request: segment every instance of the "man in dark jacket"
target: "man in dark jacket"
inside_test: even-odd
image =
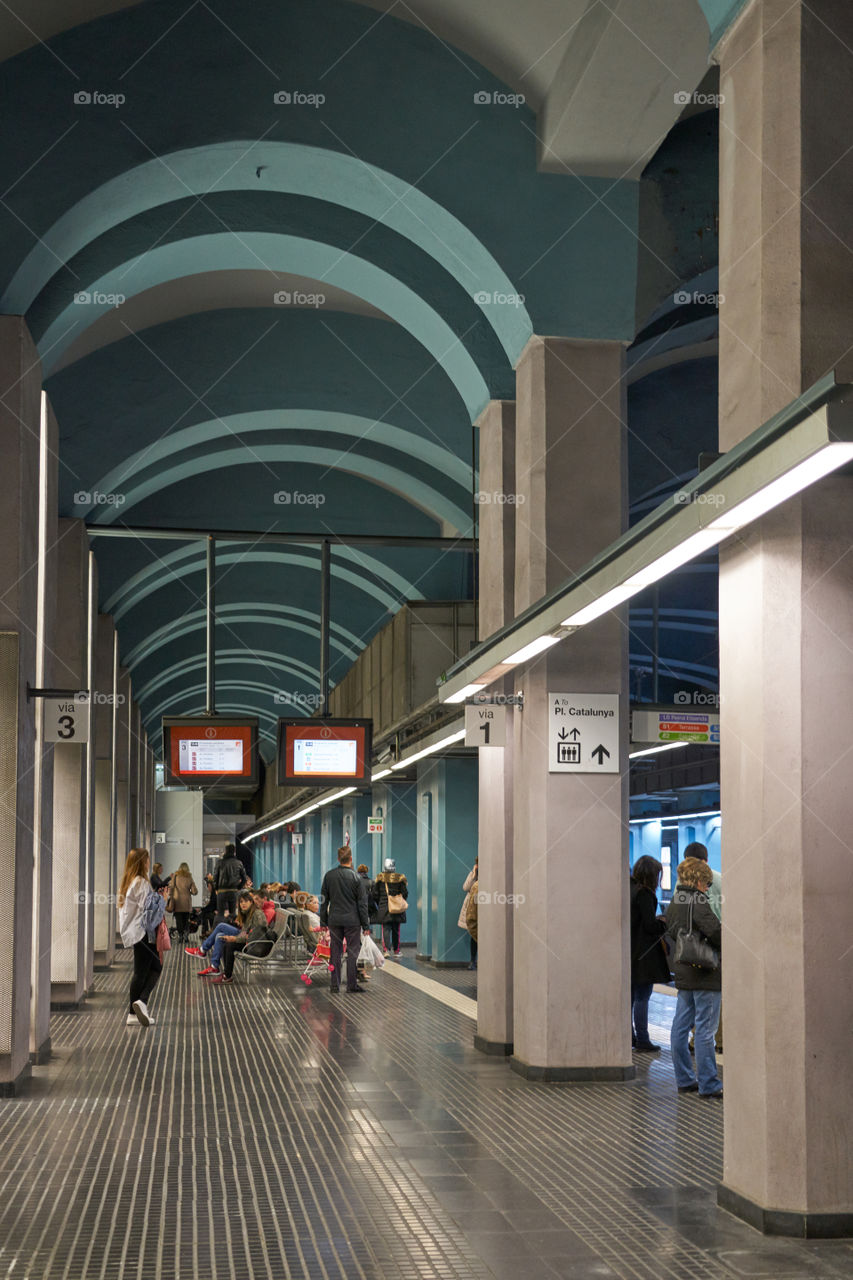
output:
[[[673,967],[678,995],[677,1007],[671,1030],[671,1050],[678,1092],[699,1092],[700,1096],[722,1098],[722,1084],[717,1074],[714,1039],[718,1024],[721,1000],[721,969],[719,963],[714,968],[675,962]],[[721,945],[721,923],[709,906],[708,893],[712,880],[711,871],[707,863],[695,858],[687,858],[678,866],[678,882],[666,914],[668,932],[676,944],[680,933],[687,933],[692,919],[692,930],[719,952]],[[695,1022],[695,1077],[688,1047],[689,1030]]]
[[[351,993],[367,990],[357,982],[357,965],[362,933],[368,932],[369,919],[365,882],[353,869],[351,848],[344,846],[338,850],[338,867],[327,871],[322,882],[320,901],[320,925],[329,927],[332,972],[331,983],[332,993],[340,990],[343,944],[346,938],[347,954],[347,991]]]
[[[245,886],[247,878],[245,868],[236,855],[236,848],[234,844],[228,844],[215,874],[214,886],[216,893],[216,902],[219,915],[223,918],[227,915],[232,919],[236,913],[237,897],[238,891]]]

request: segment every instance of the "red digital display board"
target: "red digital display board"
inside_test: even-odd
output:
[[[257,747],[258,723],[256,718],[248,717],[163,717],[163,739],[166,782],[171,785],[208,786],[231,782],[252,785],[258,784]]]
[[[301,786],[357,785],[370,782],[372,746],[372,721],[340,719],[308,720],[289,720],[281,719],[278,728],[278,783],[282,786]]]

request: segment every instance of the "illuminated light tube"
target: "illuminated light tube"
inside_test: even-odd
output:
[[[669,822],[676,823],[683,820],[702,817],[716,817],[721,819],[721,812],[718,808],[709,810],[700,811],[684,814],[660,815],[629,820],[629,824],[634,824],[655,822],[660,823]]]
[[[486,687],[484,683],[470,683],[446,699],[446,703],[459,703]]]
[[[502,665],[514,665],[528,661],[557,643],[564,637],[548,634],[538,638],[511,655],[500,660]]]
[[[624,585],[632,588],[632,594],[641,590],[657,581],[719,543],[725,535],[711,526],[691,535],[681,543],[643,569],[632,575]]]
[[[402,760],[391,767],[395,770],[403,768],[460,740],[465,737],[465,729],[463,728],[457,732],[438,742]]]
[[[629,754],[629,759],[633,759],[645,756],[654,755],[658,754],[662,752],[684,747],[691,745],[686,741],[677,741],[679,742],[664,743],[657,746],[630,753]]]
[[[320,800],[317,807],[325,805],[352,793],[356,790],[356,786],[349,786],[338,791]]]
[[[392,771],[391,767],[387,767],[371,775],[371,781],[375,782],[386,776],[388,776]]]
[[[588,623],[608,612],[637,592],[638,588],[625,583],[612,589],[599,598],[564,620],[560,625],[564,627],[579,627]]]
[[[731,510],[720,515],[709,524],[709,529],[719,531],[724,537],[726,532],[732,532],[759,518],[775,507],[853,459],[853,443],[836,443],[828,445],[750,497],[735,505]]]

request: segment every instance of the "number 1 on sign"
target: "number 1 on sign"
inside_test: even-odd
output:
[[[484,738],[483,745],[489,745],[490,737],[490,723],[486,722],[479,726],[480,731],[484,734]]]

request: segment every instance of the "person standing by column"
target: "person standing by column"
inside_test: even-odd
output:
[[[233,919],[236,913],[238,891],[245,887],[247,882],[245,867],[236,855],[236,845],[227,844],[224,853],[215,874],[214,886],[216,893],[217,911],[222,919],[227,918]]]
[[[368,906],[364,880],[353,869],[351,847],[344,846],[338,849],[338,866],[326,872],[322,883],[320,899],[320,920],[323,927],[328,926],[330,933],[330,958],[332,966],[331,990],[334,994],[340,990],[343,944],[346,939],[347,953],[347,990],[350,994],[367,990],[357,982],[357,966],[362,934],[369,932]]]
[[[722,900],[722,883],[720,873],[710,867],[712,882],[708,892],[708,905],[721,922]],[[692,842],[686,846],[683,855],[684,859],[696,858],[708,864],[709,858],[707,846],[700,842]],[[722,1001],[721,1003],[719,1020],[715,1037],[716,1052],[722,1053],[723,1049],[722,1026]]]
[[[400,926],[407,922],[406,907],[408,896],[408,886],[406,876],[396,872],[396,860],[386,857],[383,871],[376,877],[373,890],[373,898],[376,904],[376,918],[382,927],[383,949],[386,955],[391,950],[395,958],[400,957]]]
[[[174,914],[179,943],[185,944],[188,940],[188,924],[192,906],[191,898],[197,895],[198,891],[187,863],[183,861],[178,870],[173,876],[167,900],[167,910],[171,910]]]
[[[632,1043],[638,1052],[659,1052],[660,1046],[651,1042],[648,1029],[648,1007],[655,983],[668,984],[670,979],[669,965],[662,944],[667,924],[658,916],[657,892],[662,870],[661,863],[649,855],[638,858],[633,868],[630,882]]]
[[[147,1002],[161,974],[161,963],[156,946],[156,931],[166,905],[161,901],[162,908],[156,913],[147,908],[150,895],[156,900],[158,896],[149,881],[149,854],[146,849],[134,848],[128,853],[118,895],[120,933],[125,947],[134,949],[134,966],[130,989],[127,1025],[138,1023],[148,1027],[156,1021],[147,1009]],[[160,919],[154,920],[153,915],[158,913]]]
[[[465,878],[462,887],[464,895],[457,924],[459,928],[465,930],[469,935],[470,959],[469,970],[475,970],[477,966],[477,941],[474,935],[469,932],[467,925],[467,914],[472,887],[478,880],[478,858],[472,869]]]
[[[716,950],[718,963],[715,968],[674,960],[675,984],[678,990],[677,1010],[671,1028],[671,1051],[678,1092],[698,1092],[702,1097],[721,1098],[723,1094],[722,1084],[717,1074],[714,1041],[721,1001],[721,968],[719,962],[719,950],[721,946],[721,924],[708,905],[708,890],[711,884],[711,869],[701,859],[689,858],[678,866],[678,881],[666,914],[668,931],[678,947],[678,935],[692,932]],[[695,1023],[695,1077],[688,1046],[689,1029]]]

